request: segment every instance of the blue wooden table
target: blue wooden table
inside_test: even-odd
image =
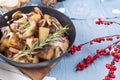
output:
[[[120,14],[114,14],[113,15],[112,10],[116,9],[120,9],[119,2],[120,4],[120,0],[104,0],[104,2],[101,0],[64,0],[66,1],[59,3],[63,6],[60,6],[66,9],[65,13],[66,15],[71,18],[75,26],[77,33],[75,41],[75,44],[78,45],[78,44],[86,42],[96,37],[100,37],[105,36],[116,34],[120,34],[120,26],[115,24],[112,25],[108,27],[103,25],[98,26],[98,25],[95,24],[95,20],[100,17],[104,19],[105,20],[113,20],[119,22],[120,22],[120,18],[119,20]],[[105,64],[111,62],[112,58],[111,56],[103,57],[97,60],[87,68],[83,71],[80,71],[76,72],[75,70],[76,64],[88,55],[95,55],[95,50],[104,48],[109,44],[112,42],[103,42],[105,43],[97,44],[92,45],[94,46],[87,45],[83,47],[81,52],[78,52],[74,55],[66,55],[58,64],[48,75],[53,76],[57,78],[57,80],[102,80],[105,75],[107,75],[108,71],[105,67]],[[116,75],[116,79],[114,80],[120,80],[120,65],[118,62],[117,70],[115,73]],[[75,19],[75,20],[72,19],[76,18]]]
[[[76,35],[75,44],[77,45],[88,41],[94,38],[99,37],[111,35],[116,34],[120,34],[120,26],[115,24],[111,25],[108,27],[104,25],[101,25],[99,26],[95,24],[95,20],[99,17],[103,18],[105,20],[110,20],[120,22],[120,14],[114,14],[113,15],[112,10],[116,9],[120,9],[119,2],[120,4],[120,0],[66,0],[62,2],[60,2],[57,4],[55,9],[62,8],[66,9],[64,14],[71,18],[71,19],[75,26],[76,30]],[[85,45],[82,49],[82,51],[78,52],[74,55],[70,55],[68,54],[62,58],[62,59],[48,74],[48,76],[52,76],[57,78],[57,80],[102,80],[105,75],[107,75],[108,71],[105,67],[105,64],[111,62],[112,58],[111,56],[102,57],[96,61],[83,71],[81,71],[75,72],[76,68],[75,68],[78,62],[83,60],[87,55],[95,55],[95,50],[104,48],[109,44],[113,42],[106,42],[99,44],[95,44],[91,46],[89,45]],[[115,73],[116,75],[116,79],[113,80],[120,80],[120,65],[118,62],[117,66],[117,70]],[[40,0],[31,0],[31,3],[27,5],[35,5],[37,4],[40,5]]]

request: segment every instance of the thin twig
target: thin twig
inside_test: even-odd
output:
[[[120,36],[120,34],[118,35],[113,35],[101,37],[97,37],[100,38],[104,38],[111,37]],[[82,44],[79,45],[83,45],[81,46],[85,45],[94,40],[94,39],[91,40]]]

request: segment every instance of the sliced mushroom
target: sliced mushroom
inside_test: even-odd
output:
[[[46,23],[46,20],[44,19],[40,19],[42,20],[38,21],[37,25],[38,23],[38,27],[45,27]]]
[[[18,23],[13,23],[11,24],[10,25],[11,29],[16,33],[18,29],[19,25]],[[10,31],[11,31],[11,30],[10,29]]]
[[[69,41],[64,37],[60,37],[54,41],[50,42],[49,45],[51,45],[55,47],[59,47],[61,49],[62,53],[65,53],[69,45]]]
[[[20,11],[16,11],[12,16],[13,19],[20,18],[22,16],[22,12]]]
[[[31,49],[32,49],[38,41],[38,38],[27,38],[26,41],[26,43],[30,50]]]
[[[34,10],[35,11],[28,15],[31,15],[29,18],[36,21],[37,22],[41,19],[43,15],[41,10],[37,7],[35,7]]]
[[[56,27],[57,30],[61,30],[60,29],[54,21],[52,24],[52,25]]]
[[[31,12],[26,14],[27,17],[29,17],[35,14],[35,12],[33,11]]]
[[[39,15],[43,16],[43,14],[41,10],[37,7],[34,7],[34,11],[38,14],[41,14]]]
[[[52,17],[52,24],[59,30],[63,28],[61,24],[60,23],[56,18]]]
[[[52,58],[56,58],[60,56],[62,52],[59,47],[56,47],[55,50],[54,57]]]
[[[44,14],[43,17],[47,22],[47,23],[49,26],[52,25],[52,17],[50,15],[46,14]]]
[[[33,36],[35,32],[37,27],[36,26],[36,22],[33,20],[29,20],[30,26],[26,29],[25,29],[24,33],[21,34],[20,32],[16,34],[20,35],[18,36],[21,38],[25,40],[27,38],[29,38]]]

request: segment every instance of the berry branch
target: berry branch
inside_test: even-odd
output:
[[[76,51],[81,51],[82,47],[87,44],[93,45],[95,43],[101,43],[105,41],[114,41],[112,40],[117,39],[117,41],[112,44],[107,46],[106,48],[102,49],[98,49],[97,48],[96,53],[94,56],[88,55],[85,59],[84,57],[83,61],[79,62],[76,67],[76,71],[81,71],[85,69],[86,68],[96,60],[103,56],[107,56],[109,55],[114,57],[114,58],[111,62],[110,64],[106,64],[106,67],[109,71],[107,75],[105,76],[103,80],[111,80],[115,78],[116,77],[114,73],[117,69],[117,66],[116,68],[115,63],[119,62],[120,60],[120,34],[116,35],[112,35],[96,38],[95,38],[89,41],[82,44],[77,45],[79,46],[73,45],[69,51],[69,53],[73,55],[74,53],[75,55]],[[99,25],[103,24],[104,25],[110,25],[114,23],[115,24],[116,24],[120,25],[120,23],[113,21],[105,21],[100,18],[98,18],[98,19],[95,23]]]
[[[78,63],[76,67],[77,72],[78,71],[81,71],[85,69],[86,68],[96,60],[101,57],[104,56],[111,55],[111,51],[114,46],[118,43],[120,42],[120,40],[112,44],[107,46],[106,48],[102,49],[98,49],[96,50],[96,54],[93,56],[88,55],[87,57],[83,59],[83,61]],[[114,49],[116,49],[115,47]]]
[[[110,64],[106,64],[106,68],[109,70],[108,75],[105,76],[103,80],[111,80],[115,78],[116,77],[114,73],[117,69],[117,66],[116,68],[115,63],[119,62],[120,58],[120,45],[118,44],[116,44],[114,48],[111,52],[111,55],[114,57]]]
[[[100,18],[98,18],[98,19],[95,23],[99,25],[103,24],[104,25],[110,25],[114,23],[120,25],[120,23],[113,21],[105,21]]]
[[[79,46],[73,45],[69,51],[69,53],[73,54],[71,55],[75,54],[76,51],[80,51],[82,47],[83,46],[87,44],[93,45],[95,43],[100,43],[104,41],[112,41],[115,36],[117,38],[115,39],[120,39],[120,35],[109,35],[111,36],[107,36],[96,38],[95,38],[89,41],[82,44],[77,45]]]

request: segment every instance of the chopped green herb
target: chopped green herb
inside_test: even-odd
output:
[[[28,22],[24,23],[24,24],[20,26],[20,30],[23,29],[25,29],[29,27],[31,25],[29,24],[31,23]]]

